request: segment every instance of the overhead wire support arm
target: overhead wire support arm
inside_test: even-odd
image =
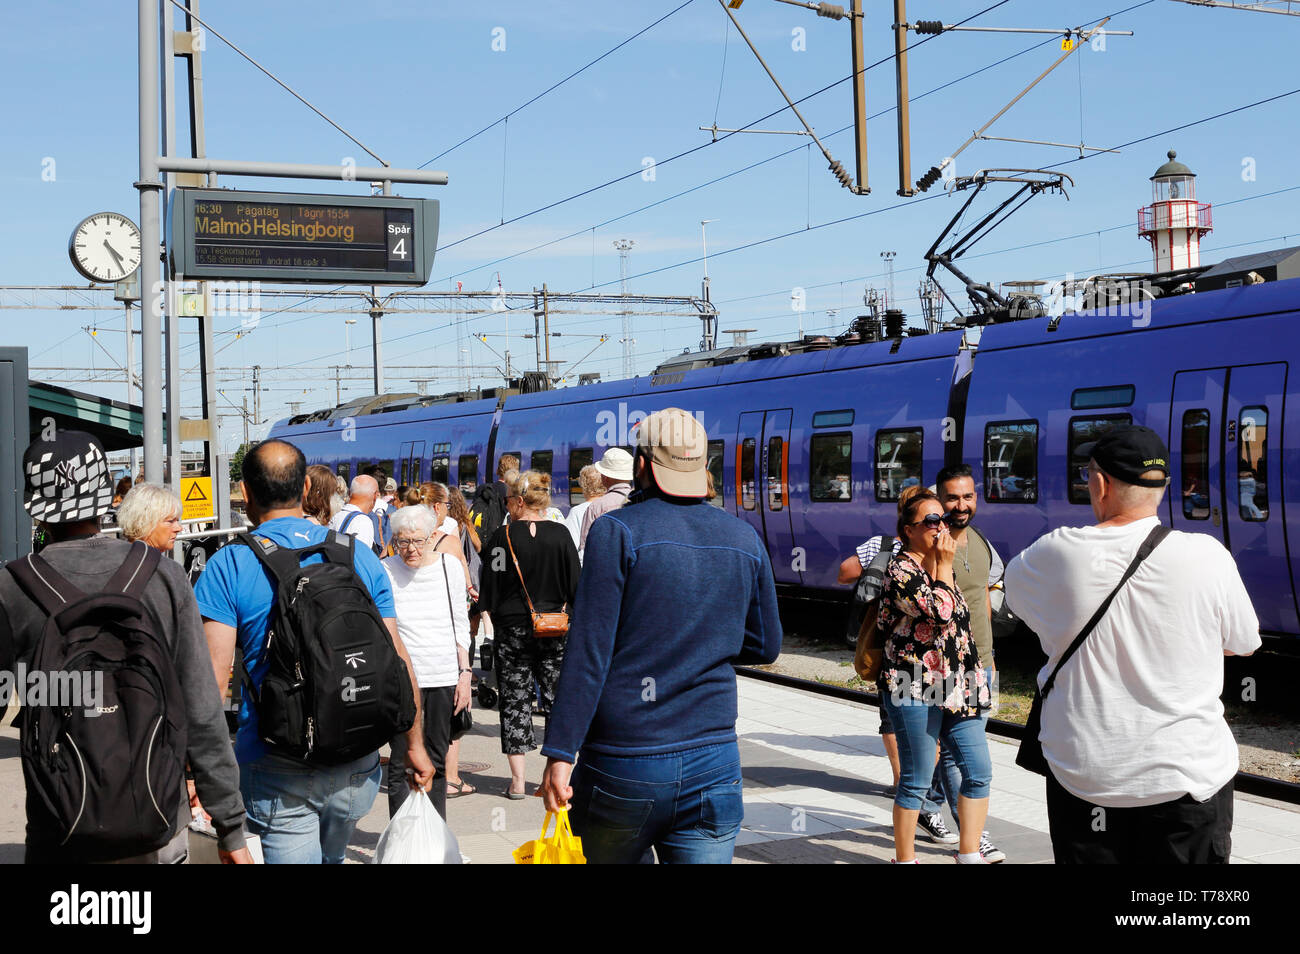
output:
[[[963,26],[954,24],[944,24],[940,21],[918,21],[912,24],[902,24],[905,29],[909,29],[920,35],[931,35],[947,32],[974,32],[1060,35],[1067,38],[1073,36],[1085,40],[1084,32],[1081,27],[1059,29],[1055,28],[1019,28]],[[1085,37],[1090,39],[1092,35],[1133,36],[1133,31],[1120,31],[1094,30]]]
[[[1068,35],[1078,35],[1079,42],[1073,44],[981,127],[973,132],[967,140],[937,166],[933,166],[916,183],[916,191],[925,192],[942,177],[942,170],[951,164],[956,157],[974,142],[980,139],[987,130],[991,126],[1054,70],[1081,47],[1083,42],[1090,41],[1094,36],[1113,31],[1104,31],[1103,27],[1111,18],[1106,16],[1095,27],[1087,31],[1078,28],[1068,31]],[[1062,33],[1067,31],[1049,30],[1048,33]],[[1130,31],[1125,35],[1133,35]]]
[[[863,184],[855,184],[852,178],[839,161],[833,157],[796,106],[741,25],[733,12],[727,5],[727,0],[718,0],[719,4],[776,87],[791,110],[828,161],[829,168],[843,186],[855,194],[864,195],[869,193],[869,189]],[[855,8],[862,0],[853,0]],[[860,30],[860,18],[855,23]],[[865,136],[865,129],[860,135]],[[861,74],[859,70],[859,82]]]

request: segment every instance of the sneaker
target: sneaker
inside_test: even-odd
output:
[[[940,813],[920,813],[918,820],[918,826],[926,832],[932,841],[938,844],[948,845],[955,844],[959,841],[959,836],[947,828]]]
[[[959,852],[954,851],[953,854],[953,858],[954,862],[959,864],[963,863]],[[984,864],[990,863],[980,855],[980,860],[967,863]]]
[[[981,839],[979,846],[979,851],[987,863],[999,863],[1004,861],[1006,857],[1005,853],[994,845],[990,840],[987,831],[982,832]]]

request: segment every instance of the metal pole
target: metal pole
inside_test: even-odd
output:
[[[899,195],[906,197],[915,195],[910,168],[910,113],[907,51],[906,0],[894,0],[895,63],[896,69],[898,140],[899,162]]]
[[[176,282],[166,280],[164,300],[164,322],[166,357],[166,423],[167,471],[171,488],[179,497],[182,459],[180,436],[181,404],[180,333]],[[175,155],[175,113],[173,8],[163,0],[159,0],[162,11],[159,62],[162,103],[162,157]],[[173,175],[166,173],[163,177],[164,188],[160,200],[160,223],[166,219],[174,185]],[[179,546],[173,546],[173,558],[179,561],[182,555]]]
[[[339,165],[266,162],[260,161],[226,160],[202,157],[198,158],[166,157],[160,164],[161,169],[171,172],[218,174],[259,177],[340,180],[343,168]],[[347,169],[359,182],[368,180],[436,185],[446,185],[448,181],[447,172],[395,169],[387,167],[356,167]]]
[[[860,195],[869,193],[868,177],[867,128],[865,84],[865,67],[862,6],[862,0],[851,0],[852,20],[850,26],[853,81],[854,115],[856,159],[856,174]]]
[[[253,392],[253,423],[255,427],[260,427],[262,422],[260,410],[260,365],[254,365],[252,368]]]
[[[131,301],[124,302],[125,308],[126,368],[126,402],[129,406],[133,402],[134,356],[132,323],[131,310]],[[133,447],[130,451],[130,476],[134,479],[138,472],[138,454],[137,449]]]
[[[534,330],[535,352],[535,366],[540,372],[541,368],[541,329],[540,324],[541,314],[539,304],[539,297],[534,287],[533,302]]]
[[[543,322],[543,329],[545,345],[546,371],[549,382],[552,372],[549,341],[549,309],[547,285],[544,282],[542,290]]]
[[[158,122],[158,9],[156,0],[138,0],[138,99],[139,121],[139,180],[134,184],[140,193],[141,264],[140,268],[141,298],[149,307],[142,307],[142,398],[145,480],[161,483],[163,471],[162,347],[160,297],[160,236],[158,158],[159,145]]]
[[[373,359],[373,372],[374,394],[379,395],[384,393],[384,384],[382,354],[382,318],[384,313],[377,297],[377,288],[372,285],[371,292],[372,341]]]
[[[248,401],[247,394],[245,393],[242,400],[243,422],[243,432],[244,440],[243,445],[246,451],[250,441]]]

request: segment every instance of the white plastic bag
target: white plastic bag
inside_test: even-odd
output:
[[[423,791],[412,791],[386,827],[378,842],[373,864],[462,864],[462,859],[456,838]],[[435,782],[442,783],[440,776]]]

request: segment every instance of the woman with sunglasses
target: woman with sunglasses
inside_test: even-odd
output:
[[[420,691],[425,746],[436,772],[429,796],[440,815],[445,816],[447,774],[446,757],[450,741],[452,716],[470,705],[469,625],[465,597],[465,580],[460,561],[436,549],[438,518],[425,506],[406,506],[394,512],[391,519],[395,554],[382,561],[392,585],[399,634],[407,648]],[[389,815],[395,814],[411,789],[403,781],[405,745],[394,743],[388,766]]]
[[[934,772],[937,748],[940,738],[950,748],[963,776],[958,806],[960,838],[957,860],[961,863],[987,863],[978,850],[987,812],[991,766],[980,710],[989,706],[989,691],[971,633],[969,609],[954,581],[952,564],[957,547],[945,523],[943,508],[935,492],[923,489],[901,506],[896,529],[903,549],[889,562],[879,606],[878,625],[886,635],[882,703],[887,708],[897,736],[901,773],[893,810],[896,863],[915,863],[914,845],[919,813]]]

